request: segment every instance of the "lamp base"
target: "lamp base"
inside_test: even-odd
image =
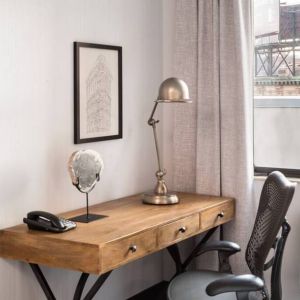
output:
[[[143,203],[147,204],[162,205],[176,204],[179,203],[179,199],[177,195],[174,193],[170,192],[165,195],[160,195],[153,192],[147,192],[143,194],[143,199],[142,197]]]

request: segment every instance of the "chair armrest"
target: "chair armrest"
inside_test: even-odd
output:
[[[227,241],[211,241],[213,242],[208,242],[203,245],[199,250],[196,255],[197,256],[201,255],[206,252],[211,251],[217,250],[218,251],[219,263],[219,271],[228,273],[232,273],[231,266],[230,267],[229,257],[234,254],[240,251],[241,249],[239,245],[233,242]]]
[[[264,289],[264,284],[263,280],[258,277],[251,274],[246,274],[244,275],[240,275],[234,276],[236,275],[229,276],[222,279],[217,280],[209,284],[206,289],[206,293],[210,296],[214,296],[222,293],[235,292],[246,292],[259,291]]]
[[[241,249],[239,245],[233,242],[227,241],[211,241],[213,242],[208,242],[201,247],[198,252],[197,255],[198,256],[206,252],[215,250],[225,252],[229,255],[228,256],[236,253],[240,251],[241,251]]]

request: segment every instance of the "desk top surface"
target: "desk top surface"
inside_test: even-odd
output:
[[[34,235],[40,238],[64,240],[99,245],[123,237],[147,230],[151,228],[171,222],[193,213],[200,212],[213,207],[233,200],[232,198],[210,196],[186,193],[178,193],[180,200],[180,204],[170,205],[151,205],[143,204],[141,200],[141,195],[135,195],[90,206],[89,213],[105,215],[108,217],[88,223],[77,223],[77,229],[62,233],[53,233],[42,231],[28,230],[27,225],[23,224],[1,230],[0,233],[5,232],[20,235]],[[71,218],[85,213],[85,208],[75,210],[58,215],[68,218]]]

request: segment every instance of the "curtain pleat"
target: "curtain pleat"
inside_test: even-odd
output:
[[[175,68],[175,75],[186,81],[190,89],[193,104],[175,107],[174,130],[174,154],[173,185],[176,190],[193,191],[205,194],[229,196],[236,198],[236,218],[232,223],[225,226],[225,237],[230,240],[238,242],[244,250],[248,241],[255,214],[255,206],[252,200],[253,174],[252,149],[252,42],[251,1],[245,0],[177,0],[176,7]],[[233,264],[236,272],[248,272],[243,254],[236,256]]]
[[[221,171],[222,194],[236,199],[236,216],[233,222],[225,226],[225,238],[239,243],[243,250],[241,254],[236,256],[232,263],[237,272],[249,272],[244,259],[244,252],[248,242],[254,221],[256,211],[253,199],[253,148],[252,127],[253,103],[252,44],[252,30],[251,1],[243,0],[221,0],[219,9],[220,23],[220,97],[221,137]]]
[[[198,96],[195,100],[198,104],[197,109],[197,114],[196,169],[196,192],[204,194],[216,195],[220,195],[220,112],[219,99],[220,95],[219,84],[219,37],[218,0],[211,0],[207,1],[198,1],[198,68],[197,72],[198,76],[197,84]]]
[[[172,179],[173,185],[177,190],[191,192],[195,191],[196,187],[196,156],[197,114],[197,88],[198,84],[197,75],[197,60],[198,62],[197,37],[198,28],[197,19],[197,0],[190,0],[186,1],[176,1],[176,22],[175,39],[174,60],[175,64],[174,71],[174,75],[179,78],[184,78],[189,87],[190,96],[193,101],[191,104],[175,104],[174,115],[174,129],[173,148],[174,152],[173,159],[173,167],[174,175]]]

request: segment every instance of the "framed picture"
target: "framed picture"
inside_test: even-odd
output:
[[[116,139],[122,138],[122,47],[87,43],[78,42],[74,42],[74,144]]]

